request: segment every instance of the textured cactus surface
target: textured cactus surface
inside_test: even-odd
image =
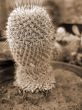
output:
[[[16,84],[24,90],[33,92],[37,90],[41,90],[40,91],[44,90],[48,90],[54,87],[55,80],[54,75],[52,72],[52,68],[50,66],[50,60],[52,56],[52,49],[53,39],[55,35],[55,29],[47,12],[45,9],[45,8],[37,6],[22,6],[24,7],[20,7],[16,8],[13,12],[12,11],[8,19],[7,28],[7,36],[11,52],[12,52],[13,57],[17,64],[16,77]]]

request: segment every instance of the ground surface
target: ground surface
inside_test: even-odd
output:
[[[0,85],[0,110],[82,110],[82,79],[78,77],[73,73],[63,70],[55,70],[54,73],[55,73],[56,81],[57,81],[55,89],[48,93],[44,93],[34,94],[33,95],[29,94],[24,94],[26,95],[22,94],[22,93],[18,88],[14,87],[12,81],[11,83],[9,82],[1,84]]]

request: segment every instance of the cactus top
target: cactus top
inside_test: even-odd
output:
[[[45,8],[37,6],[22,6],[24,7],[19,8],[21,7],[16,8],[10,15],[8,19],[7,30],[7,34],[9,45],[11,49],[13,56],[16,62],[23,65],[24,66],[31,63],[34,64],[39,62],[40,61],[48,60],[48,59],[50,55],[51,46],[51,42],[54,36],[55,32],[55,30],[50,18]]]

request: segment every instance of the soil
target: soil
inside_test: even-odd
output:
[[[56,70],[54,70],[55,75],[56,79],[56,84],[54,89],[50,91],[46,92],[46,91],[42,93],[41,92],[39,93],[29,94],[31,93],[24,93],[18,88],[13,85],[13,81],[7,81],[1,84],[0,85],[0,110],[82,110],[82,80],[79,76],[78,78],[74,73],[64,70],[60,69]]]

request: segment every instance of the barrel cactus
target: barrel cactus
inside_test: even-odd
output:
[[[23,90],[32,92],[39,91],[49,90],[55,87],[55,80],[54,76],[50,63],[52,57],[53,39],[55,35],[55,28],[49,15],[44,7],[36,6],[22,6],[13,10],[10,15],[8,19],[7,26],[7,36],[9,44],[10,49],[14,59],[17,65],[16,72],[16,86],[17,86],[23,89]]]

